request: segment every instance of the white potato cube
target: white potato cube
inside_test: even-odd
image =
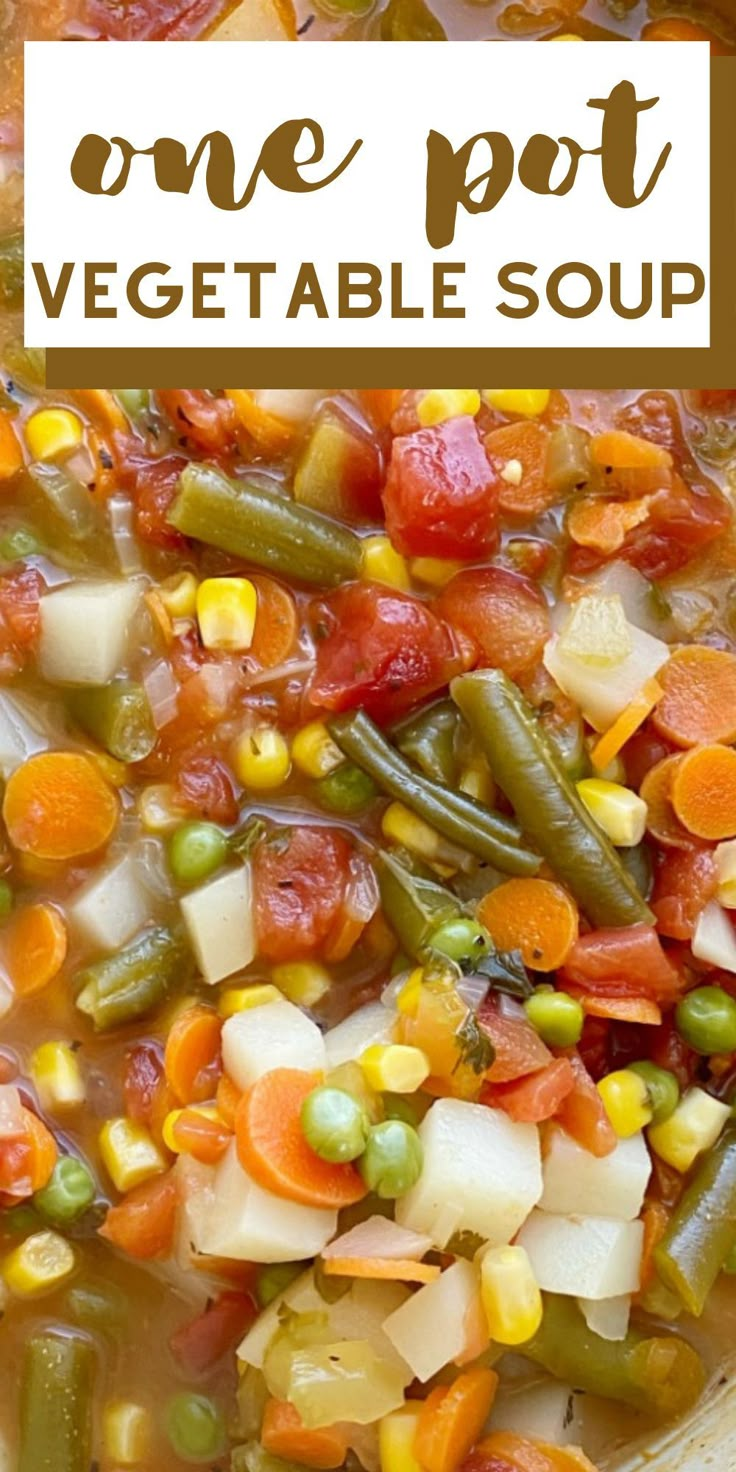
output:
[[[392,1042],[396,1013],[387,1009],[381,1002],[374,1002],[360,1008],[334,1027],[325,1032],[324,1041],[329,1068],[335,1068],[348,1061],[359,1059],[363,1052],[373,1044]]]
[[[542,1168],[544,1189],[538,1206],[546,1212],[562,1215],[585,1215],[593,1204],[598,1215],[616,1219],[633,1220],[640,1213],[651,1171],[651,1159],[642,1133],[618,1141],[616,1147],[606,1157],[596,1157],[561,1129],[557,1128],[550,1132]]]
[[[692,942],[692,951],[694,956],[729,972],[736,973],[736,934],[732,920],[717,900],[711,900],[701,912],[698,918]]]
[[[420,1381],[427,1382],[445,1365],[463,1354],[466,1344],[468,1322],[479,1300],[480,1282],[477,1267],[463,1259],[459,1259],[434,1281],[424,1286],[384,1321],[383,1329],[389,1340]]]
[[[610,667],[593,665],[566,651],[560,643],[560,636],[554,635],[545,646],[543,661],[548,672],[565,694],[579,705],[589,723],[598,731],[605,731],[640,691],[646,680],[655,675],[669,658],[670,651],[666,643],[629,624],[632,649],[619,663]]]
[[[578,1305],[591,1332],[608,1341],[619,1342],[625,1340],[628,1330],[631,1308],[631,1295],[620,1295],[609,1299],[597,1300],[578,1298]]]
[[[253,959],[256,951],[250,866],[245,864],[230,870],[192,891],[181,900],[181,910],[198,964],[206,983],[214,984],[247,967]]]
[[[234,1142],[215,1171],[213,1182],[213,1201],[194,1246],[203,1254],[261,1263],[296,1261],[318,1255],[334,1234],[337,1226],[336,1210],[310,1207],[281,1198],[265,1190],[250,1178],[240,1164]]]
[[[558,1217],[538,1210],[533,1212],[519,1234],[517,1243],[527,1251],[534,1274],[541,1289],[555,1293],[598,1300],[634,1292],[638,1290],[644,1229],[641,1220],[629,1222],[598,1217]]]
[[[455,1231],[470,1231],[478,1234],[493,1247],[509,1243],[542,1195],[542,1178],[538,1129],[535,1125],[515,1122],[500,1110],[455,1099],[441,1099],[432,1105],[419,1129],[424,1152],[423,1170],[417,1184],[397,1202],[396,1217],[400,1224],[418,1232],[428,1232],[437,1247],[444,1247]]]
[[[134,581],[111,581],[107,582],[74,582],[52,591],[43,597],[40,604],[40,621],[39,666],[44,677],[53,683],[76,685],[102,685],[111,680],[124,664],[130,624],[141,597],[142,585]]]
[[[66,909],[67,919],[81,940],[90,946],[105,951],[113,951],[122,946],[150,920],[150,899],[140,880],[138,866],[134,858],[128,853],[110,868],[95,877],[76,891]]]
[[[284,999],[266,1003],[237,1013],[225,1022],[222,1034],[222,1051],[225,1070],[240,1089],[245,1090],[261,1076],[277,1068],[301,1069],[307,1071],[324,1071],[326,1062],[323,1036],[316,1024],[296,1006]]]

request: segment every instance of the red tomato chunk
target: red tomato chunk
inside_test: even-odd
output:
[[[492,554],[498,545],[497,522],[499,479],[488,460],[471,417],[462,416],[395,439],[383,497],[387,531],[394,545],[405,555],[469,559]]]
[[[320,951],[340,913],[350,873],[351,846],[346,836],[336,828],[299,826],[279,829],[256,848],[253,860],[257,934],[260,954],[273,963],[311,957]]]

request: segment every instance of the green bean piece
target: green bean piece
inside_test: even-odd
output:
[[[350,762],[346,762],[314,783],[313,794],[320,806],[334,812],[346,815],[360,811],[377,795],[377,789],[371,778],[357,766]]]
[[[141,684],[127,680],[117,680],[106,686],[75,691],[69,695],[69,708],[77,723],[115,758],[125,763],[141,761],[151,753],[156,741],[156,734],[146,693]]]
[[[66,1294],[65,1301],[68,1313],[76,1324],[95,1333],[103,1333],[109,1336],[117,1336],[128,1318],[128,1301],[122,1290],[116,1285],[108,1282],[87,1280],[71,1287]]]
[[[572,1298],[545,1294],[543,1319],[537,1334],[521,1348],[521,1353],[555,1377],[585,1392],[632,1406],[656,1420],[674,1419],[696,1402],[704,1386],[705,1370],[698,1352],[681,1337],[671,1334],[647,1334],[631,1328],[623,1341],[607,1341],[589,1330],[580,1311]]]
[[[581,489],[591,477],[592,469],[590,455],[590,435],[580,427],[570,422],[565,422],[552,431],[548,445],[545,472],[545,483],[563,499],[577,489]]]
[[[591,818],[529,706],[516,685],[500,670],[492,669],[459,676],[452,683],[451,692],[485,752],[495,778],[512,805],[522,827],[561,880],[566,884],[592,923],[598,926],[625,926],[653,922],[653,916],[612,845]]]
[[[736,1125],[729,1125],[717,1143],[703,1158],[693,1178],[677,1204],[662,1240],[655,1249],[654,1258],[657,1271],[665,1286],[674,1291],[687,1311],[696,1316],[701,1315],[710,1290],[736,1242]]]
[[[651,850],[644,841],[634,846],[621,848],[617,850],[620,860],[631,877],[644,901],[648,902],[651,896],[654,884],[654,868]]]
[[[363,556],[361,540],[354,532],[319,513],[255,485],[233,480],[205,464],[189,463],[180,476],[178,494],[167,520],[183,534],[221,549],[280,575],[323,586],[332,586],[359,577]]]
[[[540,860],[528,850],[522,848],[520,830],[516,824],[463,793],[454,791],[417,773],[384,736],[364,710],[333,717],[327,724],[331,735],[345,755],[366,771],[385,793],[412,810],[452,843],[493,865],[502,872],[517,875],[535,874],[540,866]]]
[[[176,991],[186,986],[193,970],[192,960],[182,932],[158,926],[144,931],[119,952],[93,964],[76,975],[75,982],[77,1008],[91,1017],[97,1031],[107,1031],[138,1019],[150,1012]]]
[[[401,753],[418,767],[424,775],[435,781],[454,786],[457,780],[458,766],[456,751],[457,738],[462,722],[458,709],[451,700],[442,700],[402,721],[393,729],[392,738]]]
[[[391,854],[382,851],[378,854],[376,867],[383,910],[387,921],[406,954],[414,960],[419,959],[429,944],[431,936],[440,923],[459,917],[463,911],[459,900],[439,883],[413,874]]]
[[[389,4],[381,18],[380,37],[381,41],[447,41],[447,36],[443,26],[423,0],[389,0]]]
[[[26,1346],[21,1383],[19,1472],[89,1472],[91,1460],[92,1425],[92,1399],[95,1365],[95,1354],[91,1343],[77,1336],[62,1336],[51,1333],[38,1333],[31,1337]]]
[[[289,1263],[268,1264],[259,1269],[255,1283],[255,1293],[259,1304],[262,1309],[286,1290],[289,1286],[306,1268],[306,1262]]]
[[[145,428],[151,415],[151,394],[149,389],[121,389],[114,391],[113,395],[126,416],[133,426],[139,428]]]
[[[11,233],[7,233],[0,237],[0,306],[7,308],[19,307],[23,301],[24,277],[24,233],[20,230]]]

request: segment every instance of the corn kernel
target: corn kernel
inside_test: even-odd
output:
[[[651,1123],[653,1115],[645,1080],[632,1070],[622,1069],[609,1074],[600,1080],[597,1087],[609,1119],[617,1135],[622,1139],[629,1138]]]
[[[578,793],[588,811],[598,825],[616,846],[630,847],[640,843],[646,829],[648,810],[646,802],[637,794],[628,788],[617,783],[599,778],[587,778],[576,783]]]
[[[379,1423],[378,1430],[379,1455],[381,1472],[423,1472],[413,1450],[419,1423],[419,1402],[403,1406],[383,1417]]]
[[[421,425],[427,427],[438,424],[452,418],[463,415],[476,416],[480,408],[480,395],[477,389],[432,389],[425,393],[417,404],[417,416]]]
[[[276,727],[262,725],[244,732],[235,742],[232,754],[233,767],[239,781],[246,787],[257,790],[271,790],[279,787],[287,780],[291,766],[290,754],[286,740]]]
[[[488,403],[501,413],[514,414],[530,417],[537,417],[545,411],[549,403],[550,389],[484,389],[483,394]]]
[[[275,986],[268,983],[254,983],[248,985],[237,987],[232,986],[224,989],[220,994],[218,1000],[218,1013],[223,1019],[235,1015],[239,1012],[282,999],[282,995]]]
[[[312,1007],[325,996],[331,987],[331,978],[329,972],[318,963],[302,962],[278,964],[272,968],[272,979],[275,986],[294,1004],[305,1007]]]
[[[397,995],[396,1000],[397,1010],[403,1015],[412,1017],[416,1015],[420,999],[423,982],[423,969],[419,967],[413,970]]]
[[[174,831],[181,823],[184,816],[184,811],[177,801],[175,787],[170,783],[149,784],[143,788],[138,798],[138,814],[143,828],[149,833],[163,835]]]
[[[42,1107],[52,1113],[81,1106],[85,1101],[86,1094],[84,1082],[76,1053],[68,1044],[62,1041],[49,1041],[39,1046],[34,1052],[30,1061],[30,1072]]]
[[[128,784],[130,774],[128,766],[123,762],[112,756],[108,752],[97,749],[87,748],[84,753],[96,766],[105,780],[112,786],[122,788]]]
[[[345,757],[333,740],[324,722],[320,721],[313,721],[300,729],[292,739],[292,759],[296,767],[306,776],[316,779],[324,777],[344,763]]]
[[[181,1108],[170,1111],[165,1117],[161,1131],[163,1141],[167,1149],[176,1154],[180,1153],[181,1147],[176,1143],[175,1130],[176,1123],[185,1111]],[[220,1117],[217,1106],[209,1106],[199,1105],[195,1106],[189,1106],[189,1112],[194,1112],[206,1119],[219,1121]]]
[[[430,1072],[429,1060],[422,1050],[413,1046],[401,1044],[374,1044],[364,1051],[359,1060],[369,1086],[377,1092],[413,1093],[424,1083]]]
[[[76,414],[69,410],[61,408],[52,408],[38,411],[30,417],[25,426],[25,434],[30,454],[34,460],[51,461],[69,454],[83,442],[83,424]]]
[[[401,591],[408,591],[410,587],[409,569],[406,560],[393,546],[386,535],[377,535],[366,538],[363,543],[362,579],[384,583]]]
[[[134,1402],[114,1401],[105,1405],[103,1413],[103,1441],[107,1458],[117,1467],[135,1466],[145,1460],[148,1454],[151,1438],[151,1419],[149,1411],[143,1406]]]
[[[190,570],[172,575],[158,586],[158,594],[166,610],[172,619],[186,619],[195,617],[197,604],[198,580]]]
[[[488,806],[492,805],[495,797],[495,784],[487,760],[482,754],[478,753],[464,763],[462,767],[459,783],[459,790],[467,795]]]
[[[76,1265],[75,1254],[70,1244],[55,1231],[41,1231],[31,1235],[5,1258],[2,1268],[4,1280],[11,1293],[24,1298],[39,1297],[54,1290],[73,1273]]]
[[[519,1246],[500,1246],[486,1251],[481,1260],[481,1295],[491,1339],[499,1344],[513,1346],[527,1343],[538,1330],[542,1319],[543,1309],[541,1294],[525,1249]]]
[[[556,42],[582,42],[585,38],[579,35],[572,33],[562,33],[548,38],[549,41]]]
[[[385,810],[382,819],[382,830],[385,837],[390,841],[400,845],[430,862],[436,857],[440,846],[440,835],[428,824],[399,802],[392,802]]]
[[[200,634],[204,646],[209,649],[236,651],[247,650],[252,642],[257,610],[257,594],[254,584],[245,578],[222,577],[205,579],[196,590],[196,611]]]
[[[119,1117],[106,1121],[99,1133],[99,1147],[104,1166],[118,1191],[124,1193],[166,1169],[167,1161],[149,1133],[144,1127],[125,1117]]]
[[[717,845],[714,855],[717,869],[718,879],[717,899],[723,907],[731,909],[736,908],[736,840],[731,839]]]
[[[464,566],[459,562],[444,558],[426,557],[414,557],[409,564],[412,578],[431,587],[444,587]]]
[[[711,1148],[719,1137],[731,1113],[731,1108],[697,1087],[691,1087],[682,1097],[674,1112],[666,1121],[650,1128],[648,1132],[649,1144],[658,1156],[680,1173],[684,1173],[690,1169],[698,1155]]]

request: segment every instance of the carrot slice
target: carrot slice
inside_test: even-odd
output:
[[[430,1283],[440,1276],[440,1265],[401,1259],[332,1257],[324,1260],[322,1269],[326,1275],[343,1276],[358,1278]]]
[[[472,1454],[473,1466],[497,1468],[506,1472],[598,1472],[593,1464],[581,1450],[575,1447],[562,1447],[522,1436],[510,1431],[495,1431],[476,1445]]]
[[[241,1098],[242,1094],[233,1081],[227,1074],[223,1073],[218,1081],[215,1099],[218,1111],[223,1121],[229,1128],[234,1130],[236,1111]]]
[[[570,537],[579,545],[610,555],[621,548],[628,532],[646,520],[649,514],[649,500],[645,497],[629,502],[608,500],[598,497],[588,496],[576,501],[571,507],[566,520],[566,528]]]
[[[290,592],[274,579],[260,575],[250,577],[257,590],[257,612],[250,653],[264,668],[272,668],[282,663],[292,651],[297,638],[298,628],[296,604]]]
[[[676,745],[683,748],[718,742],[730,743],[736,740],[736,655],[705,646],[689,645],[675,652],[658,676],[665,693],[653,714],[653,724],[662,735]]]
[[[642,1214],[642,1220],[644,1231],[640,1275],[640,1292],[646,1289],[654,1279],[656,1275],[653,1258],[654,1250],[664,1236],[670,1219],[671,1211],[663,1202],[656,1200],[648,1203]]]
[[[503,883],[483,897],[478,906],[478,919],[489,931],[498,950],[520,950],[525,964],[537,970],[550,971],[563,964],[578,935],[578,911],[574,901],[560,885],[548,880],[535,879],[512,879]]]
[[[499,506],[506,515],[528,518],[536,517],[560,499],[559,492],[550,488],[546,475],[549,430],[537,422],[521,421],[508,424],[492,431],[485,437],[485,447],[490,460],[499,477]],[[510,462],[518,462],[520,478],[517,485],[513,483],[515,477],[508,478]]]
[[[308,1146],[301,1127],[301,1108],[308,1095],[320,1081],[320,1074],[282,1068],[270,1071],[257,1080],[244,1095],[236,1111],[235,1128],[239,1158],[245,1170],[261,1186],[279,1196],[310,1206],[340,1208],[354,1203],[365,1196],[366,1188],[357,1170],[351,1164],[337,1165],[325,1161]]]
[[[10,479],[23,467],[23,457],[20,444],[13,430],[11,418],[5,414],[0,414],[0,480]]]
[[[263,1450],[282,1459],[317,1469],[333,1469],[341,1466],[347,1453],[348,1446],[347,1437],[342,1427],[335,1426],[310,1429],[304,1426],[296,1409],[288,1402],[282,1402],[272,1398],[266,1402],[260,1437]]]
[[[232,1138],[233,1131],[221,1121],[206,1116],[194,1108],[186,1108],[173,1123],[172,1131],[177,1150],[190,1156],[202,1163],[210,1165],[218,1162],[225,1153]]]
[[[289,448],[298,433],[293,426],[260,408],[251,391],[244,389],[226,389],[225,394],[233,405],[238,422],[263,453],[284,454]]]
[[[129,1193],[122,1202],[109,1208],[104,1223],[99,1229],[100,1236],[132,1257],[143,1260],[166,1256],[170,1253],[174,1237],[178,1192],[176,1177],[170,1172],[146,1182]]]
[[[673,462],[671,453],[656,443],[626,431],[607,431],[592,437],[590,444],[591,458],[595,464],[614,469],[643,469],[670,468]]]
[[[683,758],[681,754],[674,754],[659,761],[646,773],[640,788],[640,795],[647,805],[647,830],[662,846],[678,849],[690,849],[693,845],[693,840],[675,814],[671,799],[673,780]]]
[[[179,1101],[184,1104],[203,1102],[214,1095],[221,1068],[221,1040],[222,1022],[214,1010],[201,1003],[187,1009],[176,1018],[167,1039],[164,1058],[166,1080]]]
[[[54,906],[46,903],[35,903],[20,910],[11,918],[3,937],[3,954],[9,975],[17,995],[30,995],[42,989],[54,979],[61,969],[67,954],[67,930],[61,914]]]
[[[70,752],[50,752],[32,756],[9,777],[3,802],[3,815],[10,840],[16,848],[42,859],[65,860],[93,853],[107,843],[116,825],[119,813],[119,803],[116,795],[104,780],[97,766],[86,755]]]
[[[646,681],[637,695],[624,709],[611,726],[598,740],[591,753],[591,762],[596,771],[601,772],[610,764],[647,718],[664,694],[663,688],[656,678],[651,677]]]
[[[610,996],[598,994],[581,993],[570,990],[581,1003],[587,1016],[590,1016],[646,1025],[659,1026],[663,1020],[660,1007],[650,999],[644,997],[618,996]]]
[[[48,1184],[58,1158],[58,1149],[54,1137],[46,1126],[32,1110],[23,1108],[24,1122],[31,1148],[30,1169],[32,1192],[40,1190]]]
[[[455,1472],[471,1449],[482,1429],[493,1405],[499,1377],[492,1369],[477,1368],[461,1373],[450,1387],[437,1386],[421,1404],[413,1449],[416,1458],[425,1472]]]
[[[688,831],[697,837],[710,840],[718,840],[728,838],[736,834],[736,751],[731,747],[715,744],[694,748],[682,757],[672,781],[671,800],[676,816]]]
[[[91,418],[108,430],[127,433],[129,428],[126,416],[111,392],[103,389],[77,389],[75,395]]]

